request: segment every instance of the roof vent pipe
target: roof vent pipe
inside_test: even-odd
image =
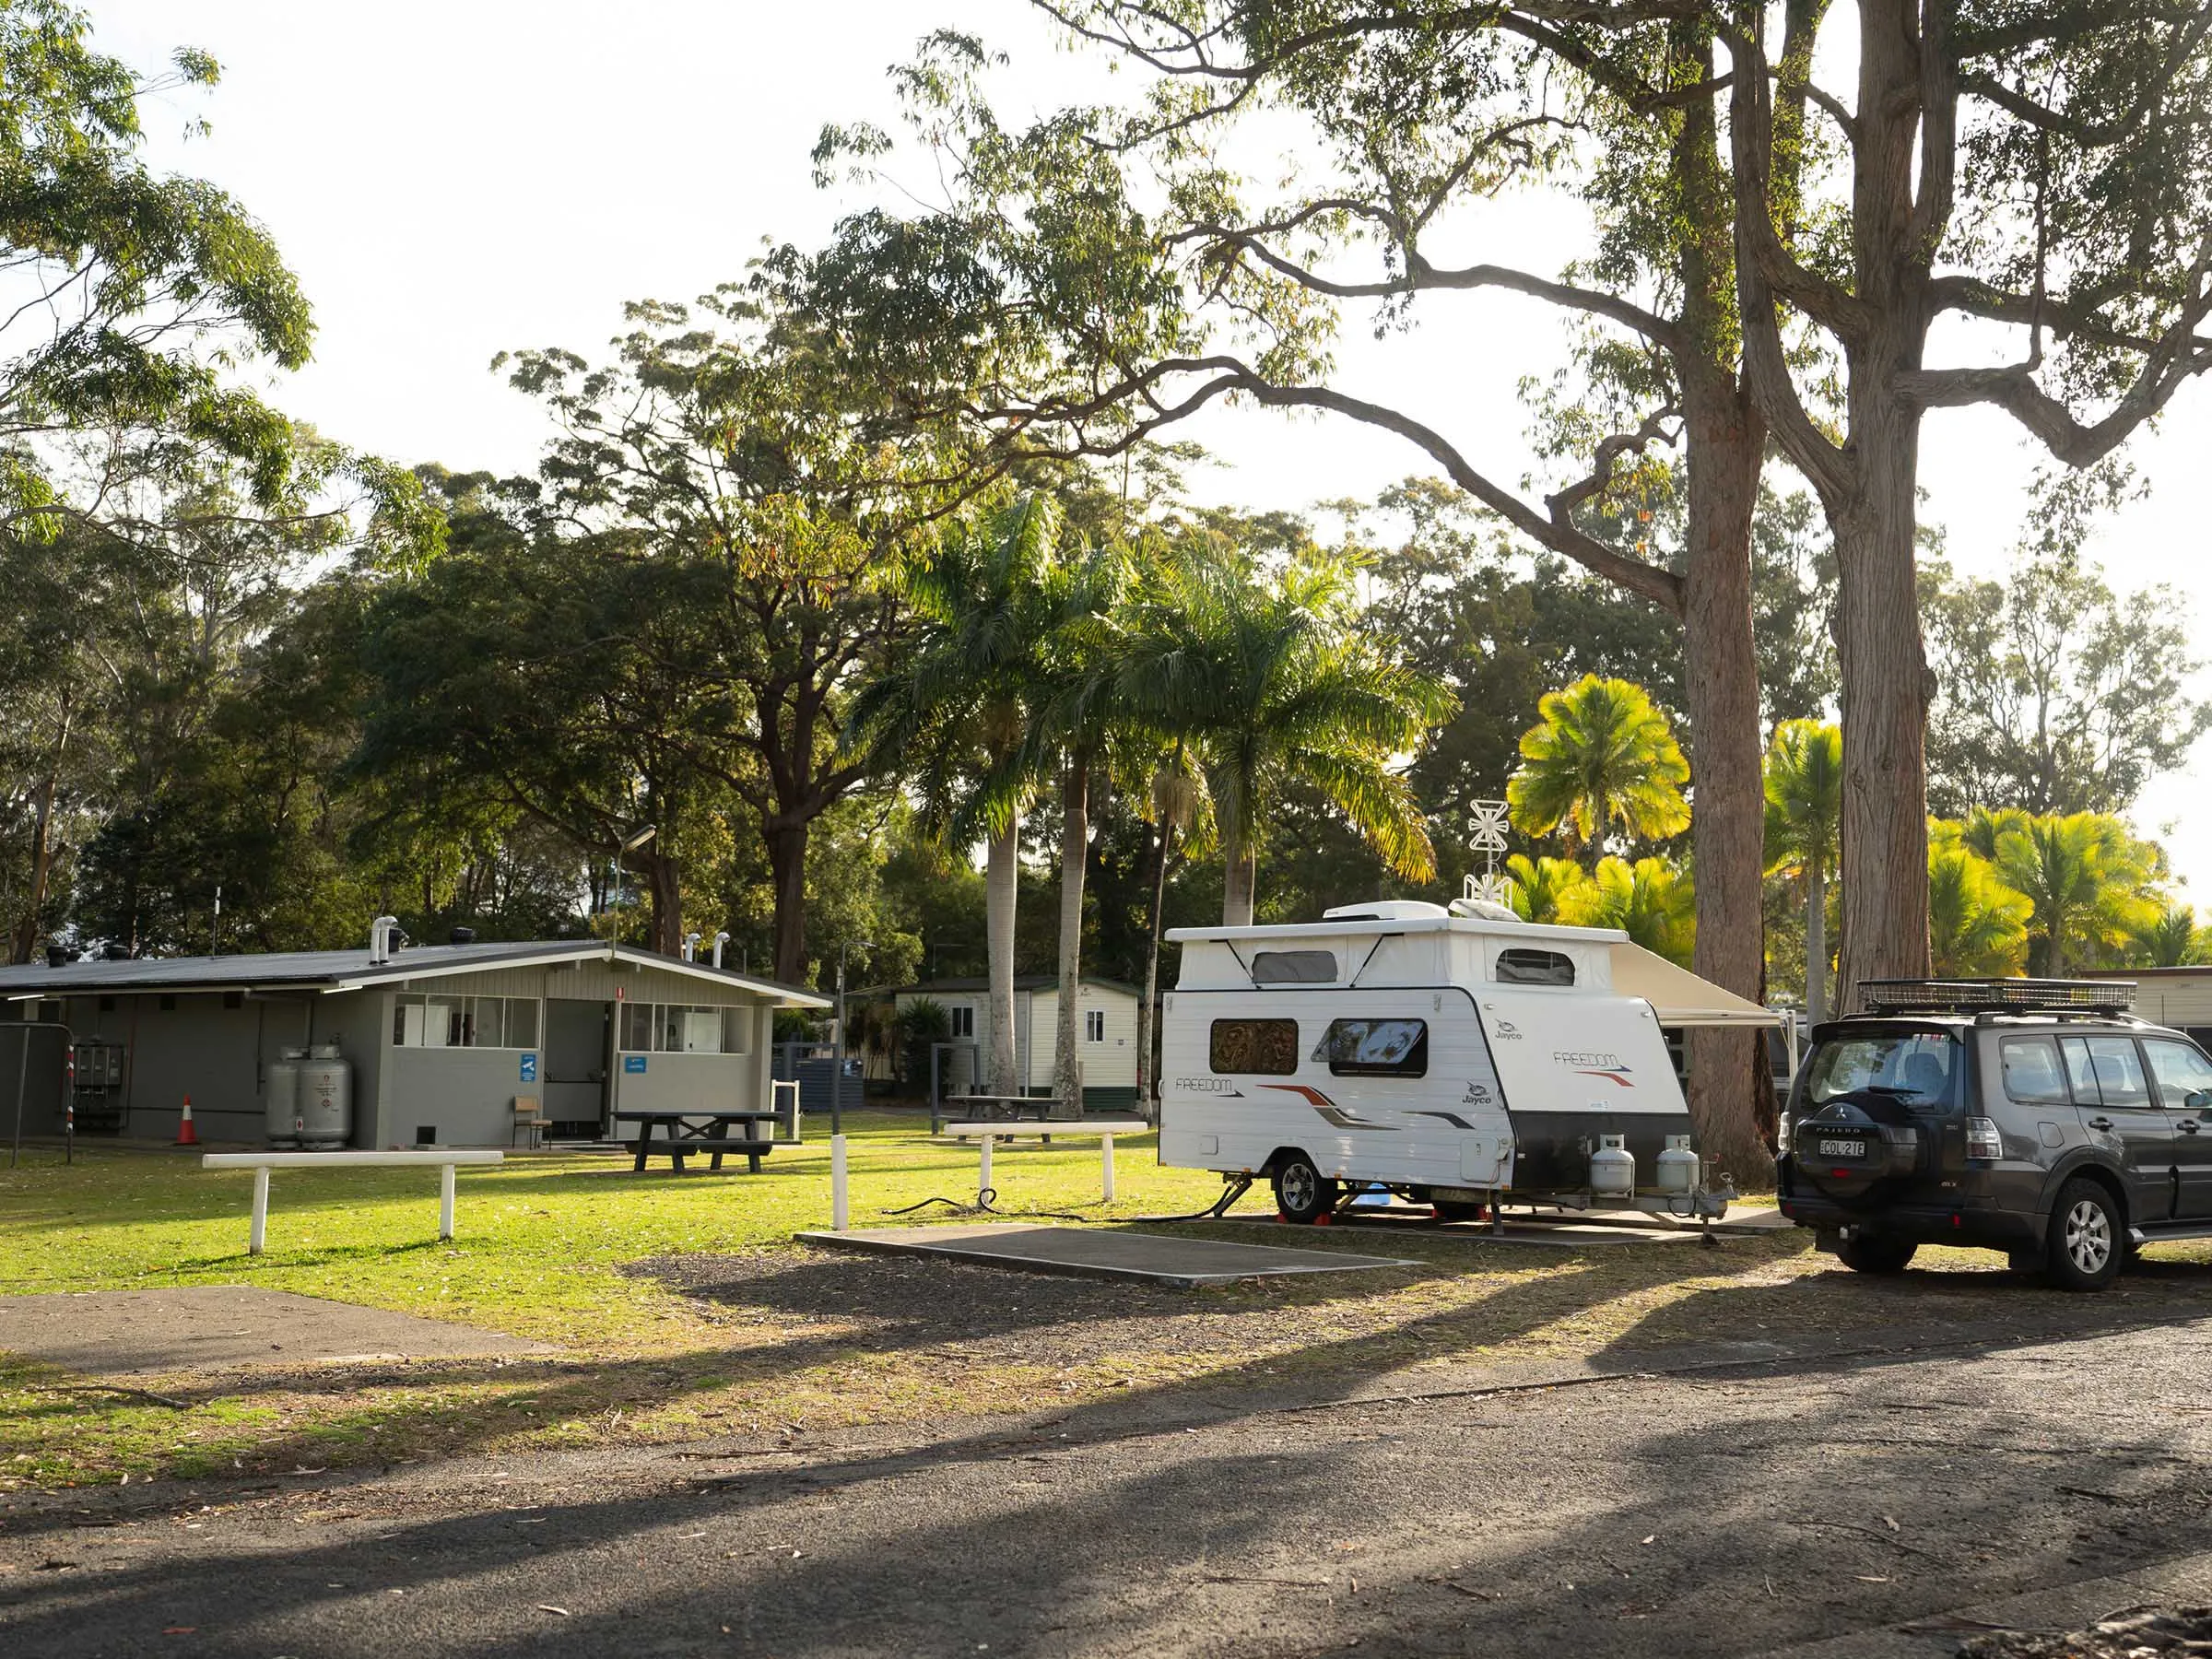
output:
[[[715,935],[712,943],[712,965],[718,970],[722,968],[724,945],[732,938],[729,933],[723,931]]]
[[[449,942],[453,945],[463,945],[473,944],[477,939],[477,933],[473,927],[462,925],[452,928],[449,937]]]
[[[371,965],[382,965],[390,960],[392,933],[398,927],[398,918],[387,914],[376,917],[372,924],[370,949]]]
[[[697,947],[703,935],[697,930],[685,935],[681,952],[682,959],[688,962],[696,960]]]
[[[67,964],[71,959],[71,953],[66,947],[57,945],[50,945],[47,948],[46,955],[47,964],[50,969],[58,969]]]

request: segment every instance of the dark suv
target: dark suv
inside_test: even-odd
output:
[[[1924,1241],[2005,1250],[2016,1269],[2039,1273],[2066,1289],[2103,1289],[2140,1244],[2162,1238],[2212,1237],[2212,1063],[2187,1036],[2136,1019],[2125,1011],[2133,985],[2122,982],[2004,981],[1869,981],[1860,988],[1870,1011],[1821,1024],[1790,1093],[1778,1166],[1780,1208],[1856,1271],[1899,1273]]]

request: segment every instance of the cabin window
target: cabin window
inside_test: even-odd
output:
[[[538,1006],[535,998],[511,998],[399,993],[394,994],[392,1041],[399,1047],[534,1049],[537,1044]]]
[[[739,1054],[747,1052],[747,1009],[735,1007],[624,1003],[620,1031],[620,1050],[628,1053],[673,1053]]]
[[[1337,959],[1333,951],[1310,950],[1258,951],[1253,958],[1251,972],[1255,983],[1334,983],[1339,976]]]
[[[1211,1023],[1208,1063],[1216,1074],[1293,1075],[1299,1066],[1299,1029],[1295,1019],[1250,1018],[1242,1019],[1218,1019]]]
[[[1499,982],[1530,985],[1571,986],[1575,983],[1574,965],[1571,958],[1561,952],[1526,947],[1512,947],[1500,951],[1496,961],[1494,978]]]
[[[955,1005],[948,1009],[948,1029],[950,1037],[956,1040],[973,1040],[975,1033],[975,1010],[972,1005]]]
[[[1327,1062],[1334,1076],[1424,1077],[1428,1069],[1428,1028],[1425,1020],[1415,1018],[1339,1018],[1331,1022],[1313,1057]]]
[[[1101,1009],[1085,1010],[1084,1018],[1086,1041],[1089,1042],[1103,1042],[1105,1039],[1105,1012]]]

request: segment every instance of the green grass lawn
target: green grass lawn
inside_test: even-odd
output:
[[[1169,1294],[971,1269],[918,1268],[913,1307],[816,1304],[686,1296],[634,1265],[658,1258],[738,1259],[771,1280],[870,1286],[884,1268],[805,1252],[791,1235],[830,1221],[826,1123],[818,1140],[771,1156],[761,1175],[646,1172],[609,1156],[533,1156],[460,1174],[455,1241],[436,1241],[437,1181],[431,1170],[276,1171],[265,1255],[245,1253],[251,1172],[204,1172],[193,1156],[83,1147],[73,1167],[42,1148],[0,1177],[0,1294],[247,1283],[477,1324],[556,1346],[550,1356],[235,1371],[149,1381],[182,1409],[112,1393],[0,1356],[0,1488],[260,1471],[709,1434],[739,1437],[1103,1397],[1110,1391],[1218,1387],[1250,1374],[1364,1377],[1474,1360],[1551,1359],[1787,1328],[1888,1328],[1900,1316],[1900,1290],[1839,1273],[1795,1232],[1705,1253],[1693,1246],[1558,1252],[1394,1232],[1300,1232],[1295,1242],[1417,1257],[1417,1267]],[[1204,1207],[1219,1189],[1207,1172],[1159,1169],[1148,1137],[1119,1147],[1119,1203],[1100,1204],[1096,1142],[999,1151],[995,1171],[1002,1211],[1066,1210],[1101,1222]],[[915,1117],[871,1112],[851,1116],[853,1226],[932,1196],[973,1197],[976,1150],[931,1143]],[[1912,1275],[1912,1310],[1926,1318],[1987,1318],[2000,1257],[1935,1251],[1924,1260],[1948,1272]],[[2170,1275],[2115,1291],[2115,1302],[2212,1299],[2212,1279]]]

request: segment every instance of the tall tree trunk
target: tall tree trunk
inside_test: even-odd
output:
[[[772,978],[788,984],[802,983],[806,970],[805,862],[809,830],[806,822],[771,819],[766,835],[772,887]]]
[[[679,860],[672,854],[656,853],[649,859],[646,870],[650,892],[652,935],[650,947],[660,955],[677,956],[681,952],[682,926]]]
[[[1224,858],[1223,925],[1249,926],[1253,923],[1256,882],[1256,851],[1253,835],[1225,821],[1220,830]]]
[[[37,948],[44,900],[52,871],[52,814],[58,788],[58,778],[73,724],[73,711],[65,693],[62,721],[49,768],[41,786],[36,816],[32,849],[32,870],[26,910],[17,931],[12,959],[18,964],[30,962]]]
[[[1164,907],[1164,890],[1174,827],[1172,818],[1162,822],[1155,848],[1149,908],[1146,974],[1136,1018],[1136,1076],[1139,1113],[1152,1118],[1152,1105],[1158,1091],[1153,1057],[1155,1010],[1158,1001],[1159,965]]]
[[[1826,933],[1826,874],[1818,856],[1807,860],[1806,872],[1806,1003],[1808,1024],[1818,1024],[1827,1018],[1827,980],[1829,956]]]
[[[1004,1096],[1024,1092],[1018,1071],[1014,1006],[1014,961],[1018,880],[1020,817],[1013,814],[1004,833],[992,836],[987,842],[986,903],[987,907],[988,1041],[986,1074],[988,1092]]]
[[[1692,389],[1688,401],[1688,512],[1683,616],[1687,701],[1694,742],[1692,842],[1698,916],[1692,966],[1700,976],[1750,1001],[1760,997],[1764,966],[1762,882],[1764,820],[1759,696],[1751,597],[1750,537],[1763,454],[1764,425],[1733,381],[1715,378]],[[1706,1026],[1688,1032],[1688,1103],[1703,1156],[1743,1183],[1763,1185],[1771,1178],[1773,1154],[1761,1129],[1763,1096],[1771,1094],[1760,1032]]]
[[[1853,442],[1860,459],[1857,495],[1837,517],[1838,615],[1844,770],[1841,838],[1842,949],[1835,1005],[1844,1012],[1862,1006],[1858,987],[1868,979],[1925,976],[1929,961],[1924,733],[1931,677],[1924,657],[1915,579],[1915,514],[1919,413],[1857,374],[1853,393]]]
[[[1088,794],[1089,754],[1080,747],[1069,757],[1063,786],[1062,865],[1058,948],[1058,987],[1054,1082],[1058,1114],[1073,1117],[1082,1114],[1079,1041],[1081,941],[1085,869],[1088,853]]]

